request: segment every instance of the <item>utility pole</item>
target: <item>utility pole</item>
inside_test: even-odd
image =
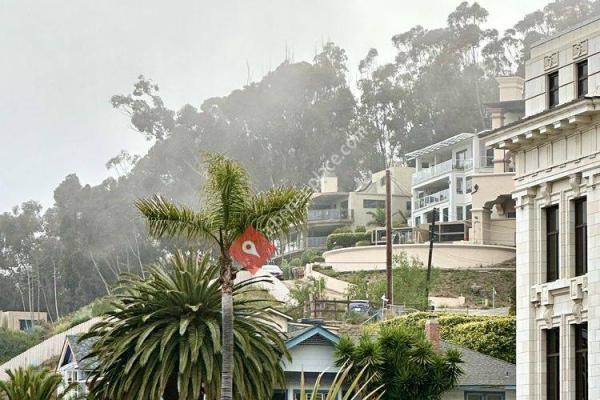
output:
[[[389,305],[393,305],[393,295],[392,260],[392,209],[391,202],[392,198],[391,193],[391,173],[389,169],[386,169],[386,200],[385,204],[386,208],[386,264],[387,286],[386,296]]]
[[[433,246],[435,234],[435,225],[437,217],[437,209],[434,208],[432,211],[432,219],[430,227],[430,243],[429,250],[427,271],[426,288],[426,308],[429,309],[429,301],[428,303],[429,295],[430,285],[432,270],[432,260]]]

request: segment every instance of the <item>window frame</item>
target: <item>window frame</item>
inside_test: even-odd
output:
[[[589,383],[588,356],[588,326],[587,321],[583,323],[574,325],[575,347],[575,385],[576,391],[575,400],[588,400]],[[583,366],[583,374],[580,373]]]
[[[588,64],[588,60],[586,59],[576,63],[576,68],[575,66],[576,74],[576,82],[577,98],[581,98],[588,94],[589,90],[588,81],[589,73]],[[585,68],[585,76],[581,70],[582,68]],[[582,88],[582,85],[585,85],[585,89]]]
[[[456,219],[457,221],[461,221],[464,220],[464,210],[462,206],[457,206],[456,209]],[[459,210],[460,212],[460,219],[459,216]]]
[[[560,104],[560,99],[559,92],[560,86],[559,75],[558,71],[553,71],[547,75],[548,99],[548,108],[550,109],[555,107]],[[552,85],[555,80],[556,86]]]
[[[546,282],[552,282],[560,279],[560,213],[559,215],[560,210],[558,205],[553,205],[545,208],[545,226],[546,230],[545,234],[546,240]],[[553,219],[555,224],[554,230],[550,230],[551,217],[551,213],[555,214]],[[554,246],[555,250],[555,254],[551,255],[551,250]],[[551,258],[555,261],[551,264]],[[551,240],[553,244],[551,248]]]
[[[504,392],[491,392],[469,391],[465,391],[464,394],[464,398],[465,400],[469,400],[469,396],[474,396],[472,395],[478,396],[482,400],[487,400],[487,397],[491,395],[496,396],[501,396],[501,400],[505,400],[506,398],[506,393]]]
[[[377,199],[363,199],[363,209],[376,209],[381,208],[385,209],[385,200]],[[375,206],[373,207],[367,206],[367,202],[373,202],[373,204],[384,204],[381,206]]]
[[[587,197],[581,197],[574,200],[573,201],[575,216],[574,220],[575,248],[575,276],[581,276],[586,274],[588,270],[588,255],[587,246],[588,242],[587,221]]]
[[[456,183],[456,193],[459,194],[464,194],[465,190],[464,186],[464,181],[463,177],[456,177],[455,181]]]

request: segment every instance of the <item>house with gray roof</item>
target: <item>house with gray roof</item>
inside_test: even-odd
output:
[[[57,373],[61,374],[63,378],[63,383],[59,389],[59,392],[72,383],[77,383],[76,389],[70,393],[68,399],[76,399],[80,398],[87,393],[87,383],[89,372],[97,366],[97,361],[93,358],[86,358],[90,353],[95,340],[91,338],[79,341],[80,335],[67,335],[62,350],[57,367]]]

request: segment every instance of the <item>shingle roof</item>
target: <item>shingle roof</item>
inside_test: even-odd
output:
[[[80,335],[67,335],[67,339],[72,353],[74,358],[77,362],[79,368],[83,370],[87,370],[94,369],[98,364],[97,359],[93,357],[91,358],[86,358],[91,352],[93,346],[97,339],[93,338],[89,338],[82,341],[79,341]]]
[[[464,373],[459,380],[458,386],[516,386],[516,369],[515,365],[510,363],[452,343],[441,341],[440,346],[441,350],[446,351],[452,348],[459,350],[461,352],[463,362],[462,366]]]

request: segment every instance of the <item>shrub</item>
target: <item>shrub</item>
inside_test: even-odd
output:
[[[339,246],[341,248],[353,247],[357,242],[362,241],[370,241],[370,235],[366,233],[332,233],[327,238],[327,249],[330,250],[335,248]]]
[[[364,226],[356,226],[354,230],[355,233],[365,233],[366,231],[366,227]]]
[[[344,226],[336,228],[332,233],[334,234],[343,233],[351,233],[353,232],[351,227],[347,226]]]
[[[355,247],[368,246],[372,245],[370,241],[362,240],[361,240],[355,243]]]
[[[302,262],[300,258],[294,258],[290,261],[290,265],[293,267],[298,267],[302,266]]]
[[[320,256],[319,252],[313,249],[307,249],[302,253],[301,258],[302,265],[306,265],[306,264],[314,262],[314,259],[319,256]]]
[[[325,258],[322,256],[318,256],[314,257],[312,262],[315,263],[320,263],[325,262]]]
[[[0,364],[5,362],[18,355],[41,341],[41,336],[36,329],[30,332],[12,331],[4,328],[0,328]]]

